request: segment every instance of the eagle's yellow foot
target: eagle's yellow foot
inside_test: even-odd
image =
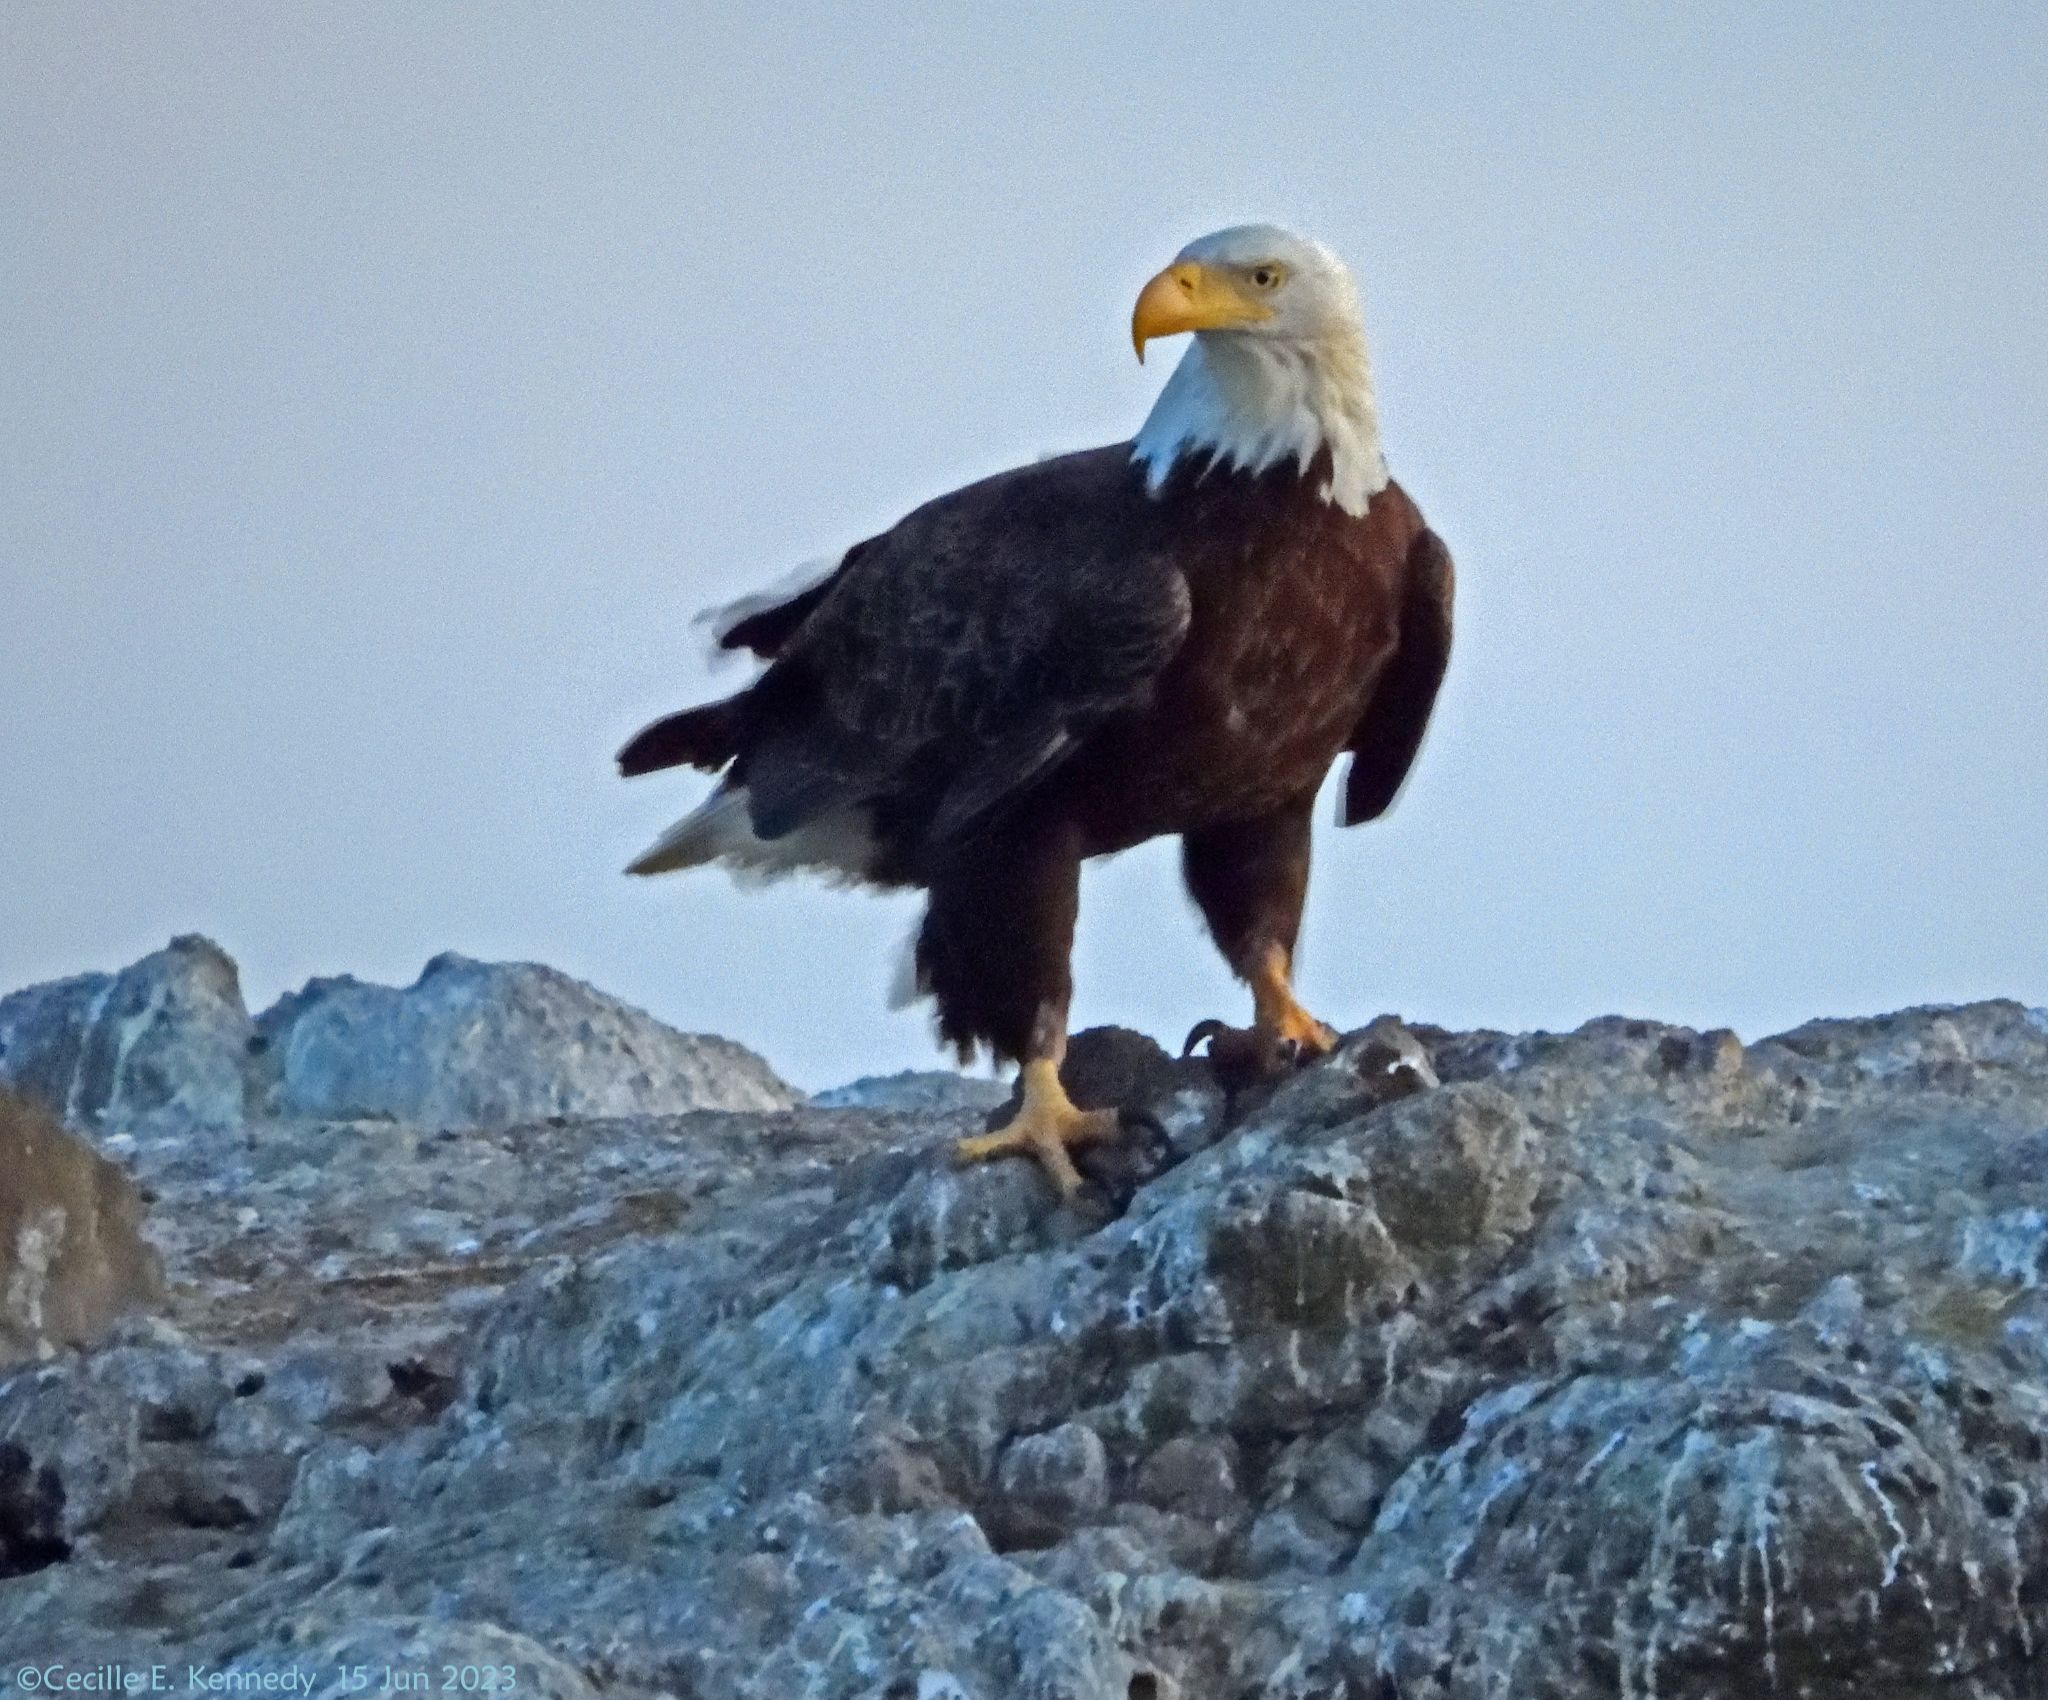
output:
[[[1254,1027],[1281,1053],[1297,1061],[1314,1060],[1330,1053],[1340,1040],[1334,1028],[1318,1019],[1296,1002],[1284,986],[1281,1003],[1269,1022],[1262,1017]]]
[[[1057,1064],[1047,1059],[1024,1063],[1022,1071],[1023,1102],[1011,1121],[993,1133],[957,1140],[954,1153],[960,1162],[977,1162],[1013,1153],[1027,1153],[1037,1159],[1064,1199],[1071,1200],[1084,1184],[1068,1153],[1069,1148],[1115,1138],[1125,1119],[1113,1110],[1082,1110],[1073,1104],[1059,1078]]]
[[[1276,947],[1265,954],[1251,978],[1255,1011],[1253,1027],[1238,1030],[1212,1018],[1197,1024],[1184,1043],[1183,1056],[1191,1055],[1206,1038],[1211,1061],[1223,1072],[1270,1078],[1331,1053],[1340,1038],[1335,1029],[1310,1014],[1293,996],[1288,955]]]

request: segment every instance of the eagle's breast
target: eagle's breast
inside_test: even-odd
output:
[[[1147,704],[1098,731],[1075,761],[1068,787],[1099,849],[1119,848],[1155,835],[1259,816],[1315,789],[1359,721],[1379,666],[1396,645],[1401,561],[1420,521],[1404,493],[1391,484],[1358,516],[1319,498],[1317,473],[1288,467],[1257,476],[1217,472],[1170,485],[1161,495],[1175,556],[1188,582],[1192,612],[1187,638]]]

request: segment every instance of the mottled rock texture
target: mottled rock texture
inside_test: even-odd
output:
[[[2039,1693],[2048,1617],[2048,1016],[1994,1003],[1811,1026],[1763,1043],[1614,1018],[1562,1035],[1454,1034],[1382,1021],[1273,1093],[1231,1092],[1128,1034],[1076,1043],[1076,1096],[1145,1080],[1166,1133],[1139,1152],[1105,1153],[1083,1210],[1063,1210],[1028,1164],[954,1170],[945,1144],[982,1115],[814,1109],[444,1130],[368,1121],[256,1130],[208,1158],[138,1145],[174,1276],[167,1314],[0,1385],[0,1646],[29,1657],[205,1660],[242,1667],[503,1652],[536,1691],[737,1700],[1466,1700],[1582,1696],[2020,1697]]]
[[[61,1128],[43,1107],[0,1090],[0,1370],[19,1361],[49,1358],[60,1347],[91,1340],[125,1312],[154,1303],[161,1295],[161,1258],[141,1234],[142,1203],[132,1180],[84,1139]]]

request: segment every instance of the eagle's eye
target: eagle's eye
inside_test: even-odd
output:
[[[1251,281],[1259,290],[1268,291],[1275,289],[1283,282],[1286,275],[1285,269],[1276,262],[1265,262],[1254,266],[1250,272]]]

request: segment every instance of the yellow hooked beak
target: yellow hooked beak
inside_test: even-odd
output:
[[[1172,264],[1148,282],[1135,303],[1132,322],[1132,342],[1142,364],[1147,340],[1187,332],[1232,327],[1271,319],[1273,310],[1249,294],[1243,284],[1231,274],[1189,260]]]

